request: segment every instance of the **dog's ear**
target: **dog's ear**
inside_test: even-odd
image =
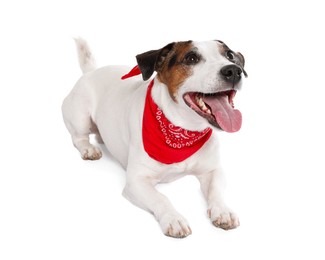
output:
[[[242,65],[243,72],[246,78],[247,76],[248,78],[248,75],[244,69],[245,63],[245,59],[243,55],[239,52],[237,52],[237,53],[239,57],[241,65],[240,63],[241,67]]]
[[[242,62],[242,67],[246,66],[245,65],[245,59],[243,55],[239,52],[236,53],[238,54],[241,64]]]
[[[143,80],[147,80],[151,77],[154,72],[154,71],[158,71],[161,67],[165,59],[168,54],[172,49],[175,43],[171,43],[160,49],[156,50],[152,50],[138,55],[136,57],[139,68],[142,74]]]

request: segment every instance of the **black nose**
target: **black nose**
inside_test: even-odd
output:
[[[241,78],[242,69],[236,65],[228,65],[223,67],[222,67],[220,72],[224,79],[228,82],[237,83]]]

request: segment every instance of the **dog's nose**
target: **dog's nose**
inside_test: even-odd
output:
[[[222,76],[223,76],[226,81],[234,83],[237,83],[241,78],[242,69],[239,66],[235,65],[227,65],[223,67],[222,67],[220,72]]]

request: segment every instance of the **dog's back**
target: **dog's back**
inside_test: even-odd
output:
[[[143,81],[141,76],[121,81],[121,77],[131,69],[126,66],[107,66],[97,69],[95,60],[90,50],[88,44],[81,38],[75,40],[77,47],[80,68],[84,73],[78,81],[70,93],[65,99],[62,106],[64,121],[72,137],[73,143],[80,152],[83,159],[89,159],[93,160],[101,158],[101,151],[96,147],[89,143],[89,134],[94,133],[98,141],[107,144],[108,149],[117,160],[126,168],[130,133],[128,131],[128,125],[135,120],[137,113],[132,113],[132,109],[139,111],[143,105],[141,99],[144,102],[145,93],[146,89],[141,87]],[[137,101],[134,105],[140,107],[132,108],[132,100],[139,91]],[[114,139],[114,143],[109,141]]]

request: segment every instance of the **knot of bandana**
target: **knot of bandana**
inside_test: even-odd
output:
[[[140,74],[141,74],[141,72],[137,64],[130,72],[122,76],[121,79],[123,80],[131,77],[136,76]]]

